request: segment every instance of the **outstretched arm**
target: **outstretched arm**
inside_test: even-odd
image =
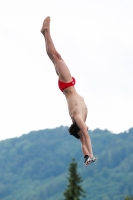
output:
[[[89,157],[90,155],[90,154],[86,146],[86,142],[84,137],[82,133],[81,132],[80,130],[79,134],[80,136],[81,148],[84,156],[88,155]]]
[[[80,133],[81,135],[81,139],[80,139],[82,146],[83,144],[82,150],[84,150],[83,153],[87,151],[86,150],[87,147],[88,153],[89,151],[89,155],[92,159],[93,158],[93,154],[91,140],[89,135],[88,134],[88,128],[85,123],[80,116],[81,115],[76,115],[74,118],[74,119],[76,123],[80,129],[79,135]],[[86,146],[86,148],[84,147]]]

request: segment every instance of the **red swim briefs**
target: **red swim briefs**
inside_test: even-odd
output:
[[[68,82],[63,82],[59,80],[58,81],[58,85],[61,91],[63,92],[63,90],[71,86],[74,86],[76,81],[75,80],[72,76],[72,81],[67,83]]]

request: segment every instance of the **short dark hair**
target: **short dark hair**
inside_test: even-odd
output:
[[[80,139],[80,137],[78,133],[80,130],[80,129],[77,125],[75,121],[69,128],[68,130],[70,134],[71,135],[72,135],[78,139]]]

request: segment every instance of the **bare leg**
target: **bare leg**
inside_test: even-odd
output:
[[[50,17],[47,17],[44,21],[42,27],[41,32],[44,36],[46,45],[46,51],[49,57],[52,61],[54,64],[56,72],[59,77],[59,81],[60,80],[64,82],[70,82],[72,79],[70,72],[67,66],[61,57],[61,56],[57,51],[52,40],[50,33]]]

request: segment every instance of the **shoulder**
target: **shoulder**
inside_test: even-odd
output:
[[[74,120],[80,129],[84,129],[85,127],[85,130],[87,126],[86,125],[82,118],[83,117],[79,114],[76,114],[73,116]]]

